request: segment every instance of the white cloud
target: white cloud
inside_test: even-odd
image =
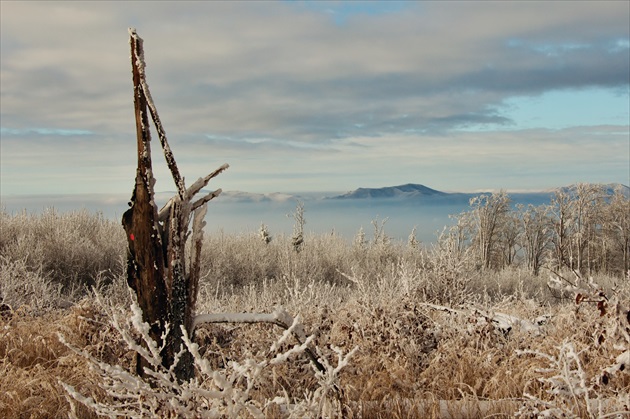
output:
[[[609,168],[593,170],[593,176],[608,176],[610,181],[624,181],[623,149],[609,129],[595,135],[591,129],[580,129],[568,138],[565,131],[508,131],[514,122],[506,100],[560,90],[621,88],[628,97],[629,48],[628,2],[410,2],[383,13],[369,4],[352,10],[334,4],[335,15],[320,9],[278,2],[1,2],[2,193],[39,190],[37,184],[48,182],[48,189],[92,188],[82,181],[102,158],[102,175],[90,174],[93,183],[104,189],[128,189],[129,163],[133,164],[134,132],[127,26],[135,26],[145,41],[148,82],[182,171],[193,179],[227,160],[238,172],[225,177],[237,189],[249,190],[251,185],[243,174],[256,178],[258,191],[295,190],[297,177],[305,189],[329,189],[340,182],[346,190],[375,181],[403,183],[431,175],[441,184],[426,184],[452,190],[467,181],[482,188],[503,180],[522,189],[555,160],[571,176],[588,170],[578,166],[588,158]],[[512,179],[502,174],[524,160],[522,170]],[[557,172],[537,182],[564,183]],[[59,173],[59,182],[42,180],[51,172]],[[482,133],[461,132],[472,127],[490,128]],[[41,144],[41,133],[52,134],[51,143]],[[68,138],[73,133],[93,133],[89,138]],[[10,134],[23,133],[18,144]],[[571,149],[579,136],[581,150]],[[590,125],[606,125],[611,121],[594,121]],[[33,173],[31,181],[23,180],[24,173]],[[463,179],[458,170],[471,174]]]

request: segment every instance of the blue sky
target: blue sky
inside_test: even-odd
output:
[[[630,183],[630,3],[625,1],[501,2],[261,2],[0,2],[0,16],[0,186],[2,195],[71,194],[93,193],[124,194],[131,191],[135,174],[135,140],[127,27],[134,26],[145,41],[148,82],[180,168],[189,183],[227,162],[232,167],[213,184],[224,189],[254,192],[345,191],[361,187],[381,187],[413,182],[448,191],[507,190],[541,190],[577,182]],[[158,190],[174,190],[154,134],[154,164]]]

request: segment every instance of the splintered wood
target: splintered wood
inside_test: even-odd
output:
[[[229,167],[226,163],[205,177],[196,181],[190,188],[186,189],[184,179],[180,174],[146,81],[143,41],[134,29],[130,29],[131,58],[133,81],[138,160],[135,184],[129,208],[123,215],[122,223],[128,238],[127,277],[128,285],[134,290],[145,321],[150,325],[150,336],[162,350],[162,365],[168,369],[176,362],[175,357],[183,346],[182,325],[190,338],[194,334],[193,319],[200,271],[199,266],[201,244],[203,239],[204,216],[207,210],[207,203],[221,193],[221,188],[193,201],[195,197],[211,180]],[[167,164],[177,188],[177,193],[159,212],[154,199],[154,180],[151,160],[149,115],[155,125]],[[191,355],[186,353],[178,360],[175,370],[179,380],[188,380],[194,376],[194,368]],[[185,250],[191,219],[193,247],[189,271],[186,265]],[[145,369],[150,367],[142,357],[138,357],[136,372],[142,376],[146,376]]]

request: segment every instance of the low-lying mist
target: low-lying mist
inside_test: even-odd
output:
[[[351,240],[362,227],[367,237],[373,232],[375,223],[382,227],[388,236],[396,240],[406,240],[415,226],[417,240],[427,243],[435,242],[440,231],[454,222],[449,216],[458,214],[469,209],[469,198],[473,195],[453,194],[447,198],[407,199],[375,198],[363,199],[330,199],[305,194],[287,195],[280,199],[271,198],[254,199],[250,196],[236,196],[225,193],[209,203],[206,230],[207,234],[225,233],[236,234],[257,232],[264,223],[271,235],[292,234],[294,221],[290,214],[295,211],[298,200],[304,203],[306,224],[304,232],[319,234],[334,233]],[[66,195],[4,196],[1,204],[5,211],[13,214],[23,211],[30,213],[40,213],[50,207],[62,213],[84,209],[94,213],[99,212],[105,217],[114,220],[119,220],[127,209],[129,197],[122,195],[77,194]],[[536,205],[549,202],[549,194],[514,194],[513,203],[531,203]],[[155,198],[159,208],[168,200],[172,193],[161,193]]]

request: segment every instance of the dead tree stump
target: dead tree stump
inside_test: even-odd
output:
[[[145,321],[150,325],[150,336],[161,349],[162,364],[167,370],[177,363],[174,370],[179,381],[190,380],[194,375],[193,357],[185,349],[182,338],[184,330],[192,340],[194,331],[193,322],[200,270],[199,261],[207,203],[221,193],[220,188],[193,202],[194,197],[213,178],[229,167],[225,164],[205,177],[198,180],[187,189],[178,169],[146,82],[143,42],[134,29],[130,29],[131,58],[134,94],[134,105],[137,140],[137,173],[129,209],[123,214],[122,223],[128,239],[127,270],[127,284],[134,290]],[[159,136],[164,155],[177,189],[177,193],[159,212],[154,199],[154,188],[155,180],[153,176],[150,145],[151,139],[149,116],[151,116]],[[192,249],[190,257],[190,271],[186,267],[186,255],[185,248],[192,220]],[[141,377],[146,377],[146,368],[151,368],[145,359],[138,355],[136,371]]]

